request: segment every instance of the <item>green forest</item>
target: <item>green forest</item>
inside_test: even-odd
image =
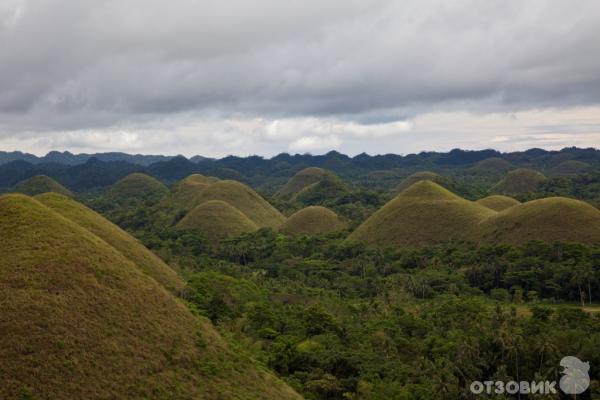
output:
[[[600,248],[600,211],[591,204],[597,204],[599,183],[596,171],[547,178],[533,169],[516,169],[501,173],[443,171],[407,173],[386,191],[318,167],[301,169],[276,188],[259,192],[238,181],[194,173],[170,184],[138,171],[107,187],[75,192],[48,176],[35,176],[16,185],[13,191],[28,194],[30,214],[57,213],[53,218],[66,218],[134,263],[142,272],[174,295],[172,300],[185,305],[188,325],[193,318],[205,325],[200,336],[219,337],[219,346],[201,338],[200,352],[227,347],[226,355],[212,359],[201,355],[191,373],[169,367],[175,374],[150,392],[138,388],[126,393],[133,398],[194,398],[193,390],[186,387],[194,375],[209,398],[404,399],[469,399],[477,397],[469,390],[473,381],[557,381],[561,375],[560,359],[570,354],[592,365],[590,387],[581,399],[600,395]],[[14,215],[17,199],[8,194],[0,207],[5,218]],[[48,394],[34,386],[21,388],[24,398],[42,398]],[[46,239],[34,219],[26,237]],[[260,379],[251,374],[240,375],[241,368],[265,372]],[[234,391],[231,381],[242,382],[248,393]],[[127,289],[143,302],[137,283]],[[169,355],[163,362],[179,366],[180,360]],[[166,319],[158,324],[178,326],[182,323]],[[181,339],[194,332],[178,329]],[[107,282],[117,287],[121,277]],[[508,393],[488,398],[512,398]],[[96,249],[100,261],[108,256]],[[11,235],[9,226],[4,222],[5,235]],[[562,398],[560,392],[544,398]],[[499,161],[484,162],[498,168]],[[44,249],[39,255],[52,259]],[[273,384],[273,390],[259,389]]]

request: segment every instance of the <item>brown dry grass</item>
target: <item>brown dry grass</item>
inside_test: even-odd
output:
[[[311,206],[300,210],[289,217],[287,221],[280,227],[280,232],[291,236],[324,234],[338,231],[344,229],[347,225],[336,213],[329,209],[321,206]]]
[[[120,202],[128,201],[132,198],[144,198],[151,195],[158,194],[167,194],[168,189],[164,184],[153,177],[142,173],[133,173],[115,183],[108,191],[107,194],[107,198]]]
[[[109,244],[85,229],[35,200],[21,195],[7,195],[0,198],[0,293],[0,398],[97,399],[294,399],[301,398],[292,389],[259,368],[246,357],[231,350],[209,323],[192,315],[184,305]]]
[[[286,198],[288,199],[293,197],[299,193],[305,188],[320,181],[325,177],[332,174],[332,173],[324,169],[316,167],[308,167],[298,172],[276,193],[276,197]]]
[[[351,234],[347,240],[351,242],[363,242],[369,245],[378,246],[420,246],[446,242],[453,240],[463,240],[472,238],[477,224],[486,218],[495,214],[495,212],[479,204],[464,199],[454,194],[433,182],[427,180],[416,183],[398,195],[370,217]]]
[[[128,233],[109,221],[99,214],[78,202],[55,193],[46,193],[35,198],[48,207],[81,226],[108,243],[137,265],[140,269],[170,290],[175,291],[182,289],[185,284],[175,271]]]
[[[45,175],[37,175],[18,183],[15,187],[14,192],[25,194],[31,196],[48,192],[52,192],[59,193],[63,195],[71,197],[73,193],[55,180]]]
[[[201,204],[207,201],[214,200],[218,200],[223,201],[238,209],[259,227],[268,227],[276,229],[285,221],[285,217],[276,209],[251,188],[239,182],[230,180],[224,180],[213,183],[200,193],[197,198],[197,204]]]
[[[493,193],[508,195],[513,195],[534,192],[539,189],[539,187],[548,179],[541,173],[534,170],[523,168],[519,168],[509,172],[502,180],[492,187],[490,191]]]
[[[210,200],[196,207],[185,216],[176,226],[179,228],[199,231],[205,235],[211,243],[215,244],[225,238],[255,231],[259,229],[257,225],[253,222],[244,214],[240,211],[226,202],[218,200]]]
[[[600,244],[600,210],[582,201],[558,197],[553,197],[526,202],[509,208],[483,221],[478,228],[475,239],[479,241],[495,243],[499,242],[513,244],[521,244],[530,240],[539,240],[547,242],[562,241],[569,241],[593,244]]]
[[[520,204],[520,202],[510,197],[501,195],[493,195],[477,200],[476,202],[482,205],[495,211],[502,211],[515,205]]]

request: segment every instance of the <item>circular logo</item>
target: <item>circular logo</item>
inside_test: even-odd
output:
[[[590,378],[588,373],[590,368],[589,362],[583,362],[575,356],[565,356],[560,362],[560,366],[565,369],[560,373],[564,375],[560,379],[559,385],[562,391],[566,394],[573,394],[575,395],[583,393],[589,386],[590,382]]]

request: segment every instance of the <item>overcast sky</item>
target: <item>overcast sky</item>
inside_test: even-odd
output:
[[[333,149],[349,154],[405,153],[433,150],[494,148],[507,151],[536,147],[555,149],[570,146],[600,147],[600,1],[564,1],[338,0],[238,0],[234,1],[162,0],[0,0],[0,150],[19,150],[42,154],[50,150],[69,150],[73,152],[118,151],[140,153],[218,156],[256,154],[269,156],[282,152],[321,154]]]

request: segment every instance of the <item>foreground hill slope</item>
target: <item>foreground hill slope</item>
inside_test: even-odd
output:
[[[73,196],[73,193],[55,180],[45,175],[38,175],[30,178],[19,183],[15,186],[15,192],[25,194],[31,196],[48,192],[52,192],[59,193],[66,196]]]
[[[232,351],[210,324],[191,314],[184,305],[110,245],[92,233],[33,199],[22,195],[8,195],[0,197],[0,285],[2,304],[0,323],[0,399],[36,398],[64,399],[122,398],[129,399],[294,399],[300,398],[293,390],[256,366],[251,360]]]
[[[128,233],[109,221],[99,214],[76,201],[55,193],[46,193],[35,197],[40,202],[104,240],[131,261],[137,265],[140,269],[170,290],[175,291],[184,288],[184,283],[175,271]]]
[[[483,242],[521,244],[531,240],[539,240],[551,243],[555,241],[576,242],[592,244],[600,244],[600,211],[589,204],[581,201],[559,197],[552,197],[526,202],[509,208],[487,219],[480,224],[475,239]]]
[[[490,191],[493,193],[508,195],[514,195],[528,193],[537,191],[547,179],[541,172],[525,168],[518,168],[518,169],[510,171],[502,180],[492,187]]]
[[[257,225],[238,209],[223,201],[217,200],[210,200],[196,207],[185,216],[177,225],[178,228],[193,230],[200,232],[205,235],[210,242],[216,243],[225,238],[255,231],[259,229]]]
[[[290,236],[303,235],[314,235],[335,232],[344,229],[347,225],[336,213],[329,209],[321,206],[309,206],[298,211],[289,217],[287,221],[280,227],[280,232]]]
[[[224,180],[213,183],[202,191],[197,198],[197,205],[212,200],[219,200],[225,202],[238,209],[260,228],[264,227],[277,228],[285,221],[285,217],[276,209],[251,188],[239,182],[230,180]]]
[[[515,205],[520,204],[520,202],[510,197],[502,195],[493,195],[477,200],[476,202],[482,205],[495,211],[502,211],[506,209]]]
[[[164,184],[153,177],[142,173],[133,173],[120,180],[111,187],[107,193],[107,198],[118,203],[125,203],[137,199],[143,199],[154,195],[159,196],[167,193],[168,189]]]
[[[391,200],[369,218],[352,233],[347,240],[351,242],[362,242],[369,245],[382,247],[391,246],[420,246],[471,238],[478,223],[496,213],[480,204],[463,199],[433,182],[427,180],[417,182]]]

